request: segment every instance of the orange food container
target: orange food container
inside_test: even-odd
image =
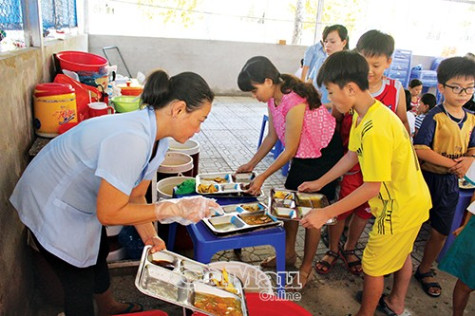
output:
[[[122,96],[123,95],[126,95],[137,96],[141,94],[143,90],[143,87],[137,86],[123,86],[121,87],[120,87]]]

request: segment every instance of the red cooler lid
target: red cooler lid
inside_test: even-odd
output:
[[[58,95],[74,93],[75,91],[71,84],[55,83],[42,83],[44,84],[40,84],[36,85],[35,90],[34,96],[37,97],[47,96]]]

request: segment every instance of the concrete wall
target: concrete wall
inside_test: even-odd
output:
[[[37,83],[51,81],[51,53],[67,49],[87,51],[87,36],[80,36],[69,40],[52,42],[46,45],[44,49],[32,48],[10,53],[0,53],[0,108],[2,112],[0,118],[0,164],[1,168],[0,187],[0,230],[2,234],[0,240],[0,315],[34,315],[34,308],[30,299],[33,295],[34,284],[32,270],[32,263],[30,251],[26,246],[26,235],[25,228],[19,220],[16,212],[11,205],[8,200],[18,179],[29,161],[28,151],[34,139],[34,133],[32,121],[32,92]]]
[[[294,73],[297,69],[307,47],[305,46],[252,43],[203,40],[137,37],[98,35],[89,35],[89,52],[104,56],[102,48],[109,46],[117,46],[121,53],[133,77],[140,71],[145,74],[156,68],[166,69],[171,75],[186,71],[193,71],[203,76],[217,94],[242,94],[239,90],[236,83],[238,73],[248,58],[258,55],[264,55],[271,59],[279,70],[283,73]],[[412,55],[412,65],[422,64],[423,69],[429,69],[434,57]],[[110,52],[111,63],[116,63],[121,67],[119,56]]]
[[[133,77],[140,71],[146,74],[157,68],[162,68],[172,75],[185,71],[192,71],[200,74],[217,94],[239,94],[240,92],[237,86],[237,75],[248,58],[258,55],[264,55],[271,59],[281,73],[294,73],[298,68],[306,48],[305,46],[251,43],[201,40],[135,37],[98,35],[89,35],[89,52],[103,56],[102,48],[108,46],[118,46]]]

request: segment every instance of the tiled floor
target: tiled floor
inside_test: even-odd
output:
[[[199,172],[203,173],[227,171],[235,171],[240,165],[245,163],[252,157],[256,150],[263,115],[267,112],[265,103],[257,103],[254,99],[245,97],[217,97],[214,103],[213,108],[200,133],[193,138],[200,143],[200,159]],[[353,298],[356,291],[362,288],[362,279],[349,274],[340,259],[328,275],[317,275],[295,302],[303,306],[314,315],[342,315],[356,311],[359,305]],[[438,276],[444,289],[442,297],[435,300],[428,297],[422,292],[419,284],[412,279],[406,303],[412,315],[427,315],[429,310],[432,315],[449,315],[451,308],[451,290],[456,279],[440,271]],[[117,298],[126,301],[134,301],[142,303],[147,310],[154,309],[162,309],[172,315],[181,315],[182,309],[177,307],[146,296],[139,292],[134,286],[135,270],[120,273],[120,269],[113,269],[112,288]],[[232,250],[219,252],[213,257],[213,261],[223,261],[236,260],[256,265],[275,251],[269,246],[244,248],[239,258]],[[423,248],[428,235],[428,229],[424,226],[416,242],[413,254],[414,264],[416,267],[422,256]],[[263,190],[265,195],[272,187],[282,187],[285,179],[279,171],[266,180]],[[300,227],[298,235],[296,248],[298,253],[297,267],[303,255],[304,229]],[[260,173],[272,163],[273,159],[271,153],[258,165],[255,171]],[[357,252],[361,257],[363,247],[367,241],[370,223],[361,238],[357,248]],[[314,260],[320,259],[327,249],[321,242]],[[38,315],[54,315],[50,312],[42,312],[41,307]],[[467,310],[473,313],[475,304],[471,304]],[[268,199],[264,196],[263,203]]]

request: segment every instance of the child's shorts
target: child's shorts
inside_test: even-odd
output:
[[[423,171],[423,175],[430,191],[433,206],[430,212],[430,217],[431,227],[441,234],[446,236],[449,235],[457,203],[458,203],[459,193],[458,180],[456,176],[452,174],[436,174],[431,172]]]
[[[399,233],[382,235],[377,233],[374,225],[369,235],[369,239],[363,253],[362,266],[364,273],[371,276],[383,276],[400,270],[403,266],[408,256],[412,251],[415,240],[419,232],[421,225],[419,225],[411,229],[403,231]]]
[[[340,191],[339,198],[340,200],[352,193],[356,189],[363,184],[363,177],[361,171],[352,174],[348,174],[344,175],[340,185]],[[355,215],[363,219],[368,219],[372,217],[371,210],[367,201],[361,205],[349,211],[339,215],[337,218],[339,221],[345,219],[352,214],[355,213]]]

